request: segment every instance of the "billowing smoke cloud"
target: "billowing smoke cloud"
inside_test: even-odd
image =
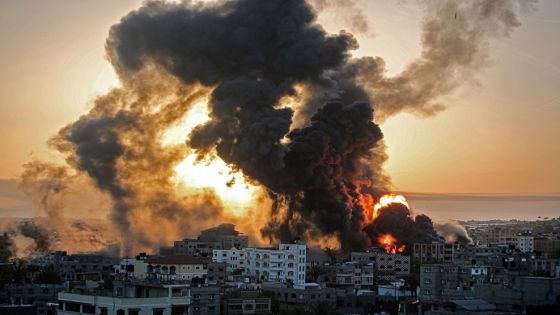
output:
[[[233,0],[207,4],[148,2],[112,27],[106,44],[107,56],[117,72],[123,86],[97,99],[89,112],[61,130],[51,142],[52,146],[65,155],[68,165],[78,174],[86,175],[111,201],[110,219],[125,253],[162,244],[222,221],[234,222],[242,232],[252,224],[228,216],[213,192],[186,196],[178,195],[170,181],[174,168],[187,154],[195,152],[200,159],[220,158],[234,169],[242,172],[249,182],[263,186],[271,205],[270,209],[259,208],[253,217],[264,218],[265,222],[255,224],[270,241],[286,241],[292,238],[337,240],[343,250],[358,249],[373,244],[380,231],[390,230],[408,242],[422,234],[427,239],[437,238],[430,219],[424,216],[412,217],[408,211],[390,206],[372,223],[373,201],[391,188],[381,168],[386,158],[380,127],[374,123],[373,107],[378,121],[402,111],[429,115],[443,109],[437,98],[449,93],[486,58],[485,48],[491,38],[508,35],[519,24],[513,3],[506,1],[445,1],[430,3],[424,23],[422,56],[394,78],[385,78],[383,61],[380,57],[351,58],[351,51],[359,47],[351,33],[327,34],[316,21],[315,11],[304,0]],[[208,99],[210,120],[191,131],[187,146],[163,147],[159,138],[165,130],[185,116],[193,104]],[[55,184],[47,187],[56,192],[61,189]]]
[[[344,24],[347,25],[349,31],[353,33],[363,33],[367,34],[371,32],[370,26],[362,8],[359,7],[355,0],[310,0],[309,2],[315,10],[322,14],[327,13],[336,15],[338,19],[342,19]]]
[[[312,92],[305,96],[309,99],[298,114],[297,121],[306,121],[327,99],[338,98],[346,102],[358,100],[374,102],[376,111],[376,121],[381,122],[387,118],[404,111],[423,116],[429,116],[446,109],[440,98],[452,92],[465,81],[470,79],[475,71],[488,62],[488,46],[492,39],[508,37],[515,28],[521,25],[517,12],[529,10],[533,1],[522,1],[501,0],[491,1],[479,0],[467,1],[427,1],[422,30],[422,50],[421,57],[409,64],[403,72],[393,77],[386,77],[385,61],[380,57],[366,57],[353,59],[343,66],[324,75],[322,80],[315,82],[311,88]]]
[[[447,243],[454,243],[456,242],[463,245],[472,243],[472,240],[464,226],[454,221],[447,221],[449,222],[437,223],[434,226],[439,235],[443,237]]]
[[[421,214],[414,217],[408,208],[404,205],[396,203],[390,205],[381,211],[378,218],[365,228],[366,232],[373,238],[377,239],[383,235],[390,234],[398,240],[399,244],[406,244],[406,251],[412,249],[412,244],[417,243],[430,243],[442,240],[434,228],[432,220],[428,216]]]

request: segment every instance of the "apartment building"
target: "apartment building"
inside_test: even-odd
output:
[[[190,285],[182,284],[135,283],[115,283],[114,291],[103,294],[103,292],[98,292],[94,294],[79,294],[62,292],[58,294],[58,302],[59,306],[57,314],[62,315],[90,314],[103,315],[187,315],[192,314],[191,305]],[[215,314],[219,314],[218,310]]]
[[[218,263],[227,263],[227,271],[230,273],[238,272],[244,275],[252,276],[261,281],[271,281],[301,283],[305,283],[306,261],[306,245],[298,244],[280,244],[277,249],[273,248],[235,248],[220,250],[213,250],[212,261]]]
[[[200,259],[193,257],[177,255],[169,256],[153,258],[147,258],[143,260],[135,260],[133,270],[134,278],[142,280],[147,279],[158,279],[164,281],[178,280],[185,281],[191,281],[195,278],[204,279],[208,272],[205,262]]]
[[[249,240],[247,235],[245,235],[235,230],[235,225],[231,224],[223,224],[216,227],[205,230],[201,232],[198,238],[194,239],[186,239],[174,242],[173,250],[173,254],[178,255],[196,256],[207,257],[211,257],[213,249],[227,249],[248,247]]]

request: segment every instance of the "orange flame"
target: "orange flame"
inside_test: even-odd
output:
[[[402,195],[391,194],[387,194],[382,196],[379,200],[374,206],[372,218],[374,221],[379,215],[379,211],[383,208],[387,207],[392,204],[401,204],[409,208],[409,206],[407,202],[405,197]]]
[[[397,242],[396,238],[394,237],[390,234],[385,234],[380,236],[378,240],[381,245],[385,248],[386,252],[392,254],[403,253],[406,247],[405,245],[398,245]]]

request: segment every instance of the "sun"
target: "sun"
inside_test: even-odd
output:
[[[197,157],[195,153],[191,151],[186,154],[184,159],[175,166],[174,173],[170,179],[175,186],[177,192],[186,195],[200,192],[210,189],[214,191],[216,195],[221,201],[227,211],[234,215],[243,216],[248,208],[252,207],[256,202],[260,194],[260,188],[246,181],[243,175],[240,171],[235,171],[217,156],[203,161],[197,161]],[[189,135],[193,128],[209,120],[207,103],[207,99],[202,99],[194,105],[192,109],[176,124],[167,129],[162,135],[160,141],[162,146],[168,146],[185,145]]]

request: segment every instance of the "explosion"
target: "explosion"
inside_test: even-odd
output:
[[[397,245],[397,240],[390,234],[385,234],[380,236],[378,240],[381,245],[385,250],[387,253],[392,254],[402,253],[406,250],[406,245]]]
[[[374,205],[373,209],[372,221],[378,218],[382,209],[389,208],[391,205],[398,204],[405,207],[409,210],[409,206],[404,195],[389,194],[381,196],[378,202]],[[397,245],[397,240],[394,236],[389,233],[378,236],[378,241],[379,245],[386,250],[386,252],[391,254],[402,253],[406,250],[406,245]]]
[[[386,194],[381,197],[378,202],[374,205],[374,209],[372,217],[374,221],[379,215],[379,211],[383,208],[385,208],[392,204],[401,204],[409,208],[409,206],[407,202],[405,197],[402,195],[390,194]]]
[[[388,77],[382,57],[353,57],[352,52],[358,48],[357,39],[347,31],[329,35],[317,20],[317,10],[304,0],[232,0],[205,3],[190,1],[179,2],[148,1],[111,27],[105,46],[107,58],[117,73],[121,86],[96,99],[90,111],[60,130],[48,144],[64,156],[66,164],[41,169],[63,169],[52,182],[70,183],[77,178],[87,178],[87,185],[75,186],[92,188],[110,200],[107,219],[116,236],[106,236],[121,243],[121,255],[152,249],[223,222],[230,222],[259,241],[273,243],[299,238],[311,242],[324,239],[337,243],[343,251],[364,249],[386,234],[381,243],[395,253],[406,250],[394,240],[407,244],[439,239],[430,218],[422,215],[412,216],[404,197],[396,195],[381,196],[391,190],[390,180],[382,168],[387,158],[380,121],[404,111],[426,116],[442,111],[441,97],[450,93],[484,62],[489,39],[508,36],[519,24],[516,1],[436,1],[428,3],[422,29],[422,54],[395,77]],[[49,200],[62,200],[71,185],[46,185],[41,186]],[[45,204],[45,213],[54,220],[65,216]],[[50,177],[35,172],[25,180],[27,184]],[[243,209],[231,211],[231,204],[236,202]]]

